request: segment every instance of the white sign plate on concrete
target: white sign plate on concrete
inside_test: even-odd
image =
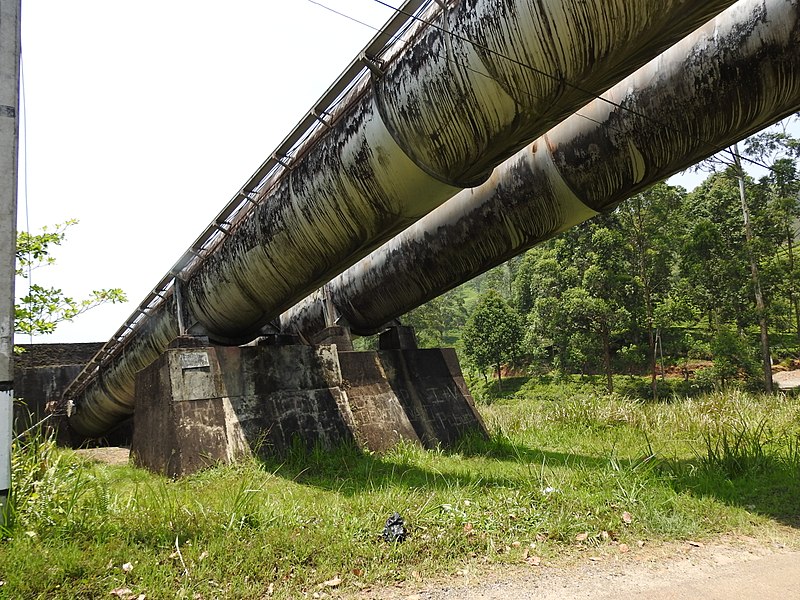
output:
[[[208,355],[206,352],[183,352],[180,356],[181,369],[191,369],[206,368],[210,366]]]

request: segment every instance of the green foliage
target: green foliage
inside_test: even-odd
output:
[[[403,323],[414,327],[420,347],[439,347],[454,343],[458,332],[465,324],[467,317],[467,311],[465,305],[465,294],[463,288],[456,288],[405,314],[401,319]]]
[[[128,466],[103,466],[54,447],[48,437],[34,436],[14,447],[14,474],[21,482],[13,499],[16,515],[0,540],[0,578],[7,598],[102,598],[123,587],[148,597],[284,598],[310,596],[327,588],[322,583],[340,578],[336,593],[357,595],[359,588],[392,586],[496,564],[520,565],[526,553],[556,565],[560,556],[588,549],[613,555],[624,542],[636,553],[636,540],[700,539],[722,533],[756,536],[769,541],[789,535],[781,523],[793,523],[800,512],[800,410],[794,403],[737,392],[663,403],[632,402],[618,395],[607,395],[593,382],[542,377],[512,382],[517,392],[480,409],[490,429],[490,437],[469,436],[452,449],[426,450],[404,443],[379,456],[350,446],[332,450],[298,448],[282,459],[215,467],[175,482]],[[386,544],[379,536],[386,518],[396,510],[405,517],[410,537],[402,544]]]
[[[15,329],[17,333],[41,335],[53,333],[59,323],[72,320],[81,314],[104,303],[118,303],[128,301],[125,293],[119,288],[106,289],[93,291],[89,298],[78,301],[65,295],[61,289],[44,287],[34,284],[29,287],[29,293],[20,299],[20,303],[15,306]]]
[[[499,375],[502,363],[510,362],[519,357],[523,331],[522,321],[518,314],[503,298],[497,291],[491,289],[481,296],[475,309],[470,316],[464,328],[462,336],[466,355],[481,372],[493,366]]]
[[[17,527],[29,529],[43,522],[53,522],[55,515],[67,513],[62,507],[55,505],[54,500],[70,495],[64,491],[71,487],[72,471],[57,449],[54,438],[37,429],[29,439],[12,441],[11,479],[14,483],[9,500],[5,522],[8,529]]]
[[[744,337],[727,327],[722,327],[712,339],[710,348],[713,359],[713,365],[709,370],[710,374],[717,383],[724,389],[730,382],[743,376],[751,379],[757,376],[758,368],[758,363],[752,346]]]
[[[102,289],[93,291],[87,299],[77,300],[65,294],[61,289],[32,284],[28,288],[28,292],[15,306],[15,329],[17,333],[36,335],[52,333],[60,323],[71,320],[83,313],[104,303],[118,303],[128,301],[125,293],[119,288]],[[78,223],[78,220],[70,220],[62,224],[56,225],[52,231],[45,226],[40,233],[34,234],[23,232],[18,233],[16,255],[18,276],[27,279],[32,271],[41,267],[53,265],[56,261],[51,254],[54,246],[60,246],[66,237],[66,229]]]
[[[66,230],[70,227],[78,224],[78,220],[72,219],[62,224],[58,224],[52,229],[47,226],[43,227],[40,233],[34,234],[24,231],[18,232],[16,253],[17,275],[26,278],[31,270],[44,266],[54,264],[55,260],[51,255],[53,246],[59,246],[66,239]]]

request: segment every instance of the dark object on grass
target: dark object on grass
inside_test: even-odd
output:
[[[404,520],[399,513],[395,512],[387,520],[382,534],[385,541],[390,542],[401,542],[405,540],[407,536],[407,532],[404,526]]]

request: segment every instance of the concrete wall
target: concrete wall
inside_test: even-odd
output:
[[[102,342],[92,343],[58,344],[19,344],[25,352],[15,356],[14,377],[15,400],[14,407],[14,433],[23,431],[46,416],[48,402],[59,403],[64,390],[102,346]]]
[[[179,476],[219,462],[227,463],[252,453],[283,454],[294,444],[300,443],[310,450],[315,444],[330,446],[354,440],[351,417],[348,413],[346,398],[341,389],[341,379],[335,347],[288,346],[169,348],[156,362],[137,374],[132,456],[138,465],[172,476]]]
[[[344,384],[358,430],[360,440],[372,450],[383,450],[402,439],[420,442],[426,447],[450,446],[465,434],[472,432],[485,433],[485,428],[466,385],[454,350],[450,348],[425,349],[385,350],[362,352],[341,352],[339,356]]]

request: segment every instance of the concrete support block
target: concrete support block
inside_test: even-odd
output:
[[[387,377],[378,353],[374,351],[364,352],[340,352],[339,357],[343,380],[355,426],[356,433],[360,445],[374,451],[385,451],[403,439],[419,444],[421,441],[396,393]]]
[[[207,336],[195,335],[181,335],[174,339],[169,343],[168,348],[200,348],[209,346],[209,339]]]
[[[402,439],[430,447],[453,444],[466,433],[486,434],[465,384],[453,350],[393,350],[366,352],[338,352],[336,346],[261,345],[242,347],[195,347],[171,348],[136,376],[136,406],[132,454],[136,464],[170,476],[184,475],[215,463],[228,463],[252,454],[284,455],[297,442],[310,449],[317,444],[327,448],[351,442],[371,451],[384,451]]]
[[[335,347],[317,347],[299,346],[211,347],[188,349],[169,349],[155,362],[136,375],[136,407],[132,454],[137,465],[171,476],[180,476],[219,462],[228,463],[255,452],[283,454],[298,440],[309,448],[317,444],[328,447],[353,441],[352,420],[344,394],[339,386],[341,379]]]
[[[340,326],[332,326],[325,328],[313,336],[309,341],[314,345],[335,345],[339,352],[353,351],[353,346],[351,334],[348,328]]]
[[[378,344],[379,350],[413,350],[418,348],[415,331],[412,326],[391,326],[380,334],[378,340]]]
[[[341,353],[340,358],[343,378],[347,384],[347,391],[355,421],[365,431],[371,431],[370,441],[382,435],[389,446],[393,435],[399,438],[422,442],[425,447],[451,446],[466,434],[486,435],[485,426],[466,385],[454,350],[450,348],[409,350],[382,350],[370,352]],[[366,364],[375,365],[369,372],[365,368]],[[408,433],[409,425],[414,435]]]

